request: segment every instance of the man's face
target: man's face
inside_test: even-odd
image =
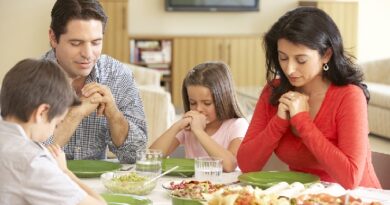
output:
[[[82,20],[76,19],[68,22],[65,33],[61,35],[58,42],[55,40],[54,33],[50,30],[50,37],[51,45],[55,50],[57,61],[72,79],[85,78],[89,75],[93,67],[100,56],[102,50],[103,36],[103,29],[102,22],[98,20]]]

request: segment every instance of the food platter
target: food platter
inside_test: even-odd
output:
[[[314,175],[305,173],[289,171],[262,171],[260,172],[252,172],[243,174],[238,177],[239,181],[242,183],[259,187],[260,188],[265,189],[284,181],[290,184],[294,182],[300,182],[303,184],[309,184],[314,183],[319,181],[319,177]]]
[[[121,168],[121,164],[112,162],[97,160],[68,160],[67,163],[68,169],[74,173],[77,176],[81,178],[89,178],[100,177],[100,175],[106,172],[117,170]]]

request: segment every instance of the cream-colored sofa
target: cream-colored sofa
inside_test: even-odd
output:
[[[390,138],[390,59],[386,59],[366,62],[361,62],[360,64],[365,75],[365,81],[368,87],[371,96],[368,107],[368,116],[370,131],[370,133],[384,137]]]
[[[155,70],[131,64],[125,64],[133,71],[133,75],[138,86],[143,103],[145,112],[147,125],[148,135],[148,146],[166,130],[171,126],[175,118],[175,110],[173,105],[171,101],[171,97],[170,93],[165,90],[160,85],[161,73]]]

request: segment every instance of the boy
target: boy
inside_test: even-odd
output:
[[[104,200],[96,193],[85,185],[72,173],[67,169],[65,156],[58,145],[51,145],[47,149],[40,144],[51,136],[56,126],[64,117],[70,107],[80,104],[64,72],[56,63],[48,60],[37,60],[27,59],[19,62],[5,75],[2,86],[0,96],[1,111],[0,130],[0,204],[105,204]]]

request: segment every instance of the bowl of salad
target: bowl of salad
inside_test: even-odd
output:
[[[115,193],[119,193],[139,195],[146,195],[150,193],[155,187],[157,183],[157,180],[151,181],[149,176],[145,176],[135,172],[108,172],[101,175],[101,180],[104,186],[111,192]]]

